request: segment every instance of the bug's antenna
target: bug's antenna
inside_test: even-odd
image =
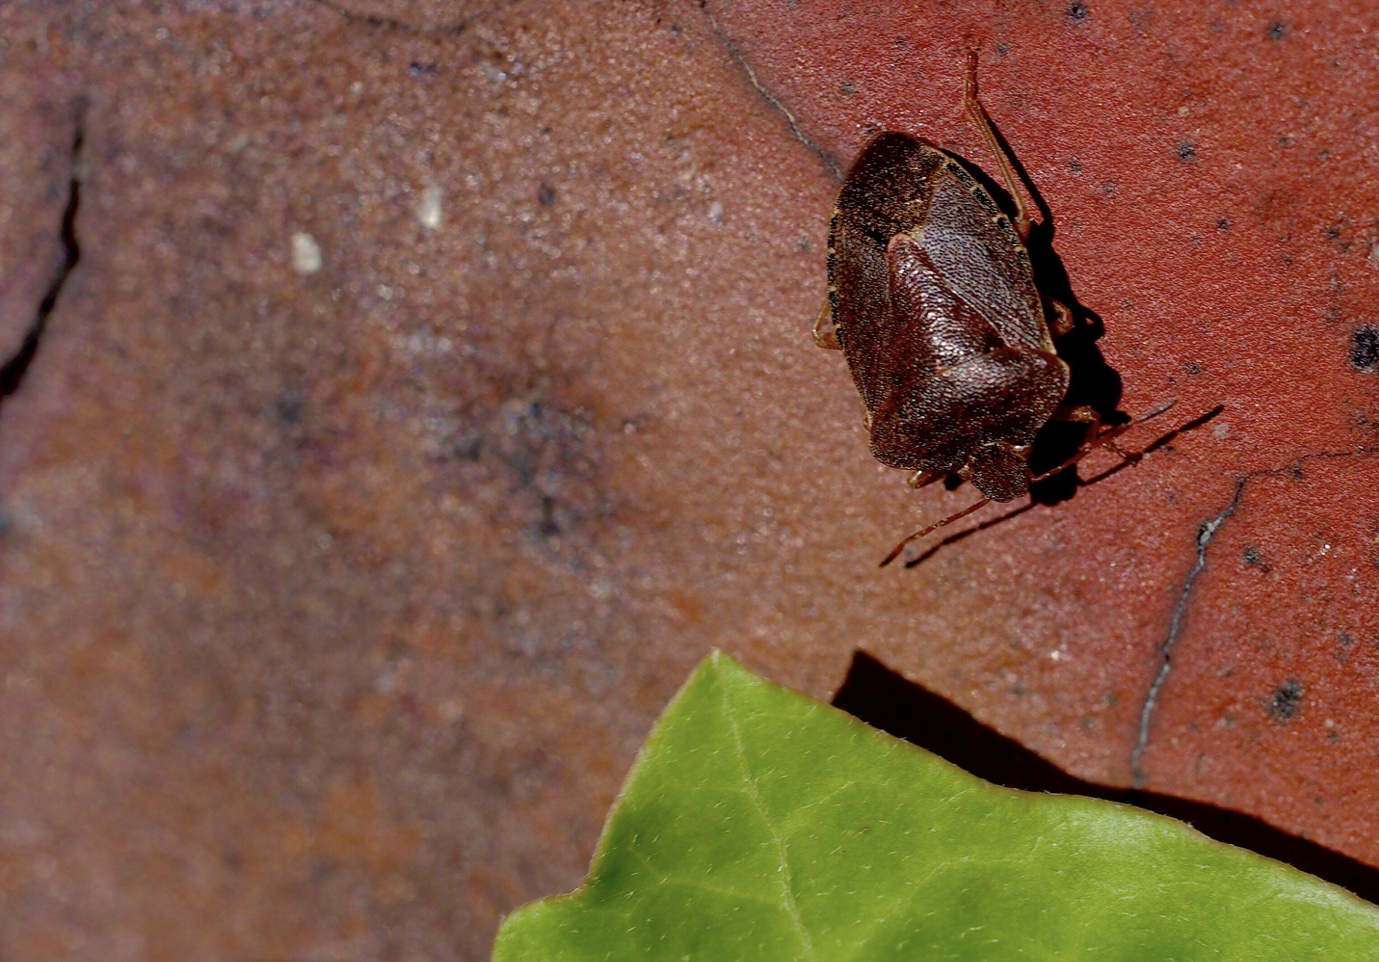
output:
[[[915,532],[899,542],[881,562],[879,567],[885,567],[897,557],[909,543],[925,536],[934,531],[975,512],[991,502],[989,498],[984,498],[972,505],[952,515]]]
[[[1096,437],[1085,443],[1074,456],[1056,467],[1030,478],[1031,484],[1048,479],[1077,463],[1098,447],[1108,447],[1128,461],[1138,461],[1139,454],[1128,455],[1115,446],[1113,442],[1116,437],[1133,427],[1166,412],[1176,404],[1176,399],[1172,399],[1156,408],[1131,420],[1124,424],[1099,433]],[[897,558],[908,544],[974,512],[990,503],[990,499],[985,498],[954,514],[917,531],[900,541],[881,562],[879,567],[885,567]]]

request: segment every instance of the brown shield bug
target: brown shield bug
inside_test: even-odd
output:
[[[964,112],[982,133],[1016,209],[1012,220],[954,156],[921,138],[898,132],[881,132],[867,144],[849,169],[831,218],[828,251],[829,295],[813,331],[818,346],[842,350],[866,407],[871,451],[884,465],[910,470],[909,483],[916,488],[953,474],[972,483],[983,496],[978,502],[903,539],[881,563],[886,566],[912,541],[994,502],[1007,502],[1028,493],[1031,484],[1069,468],[1096,447],[1108,447],[1130,461],[1138,457],[1116,449],[1113,439],[1131,426],[1167,410],[1173,402],[1122,425],[1102,430],[1100,415],[1093,407],[1064,405],[1071,373],[1054,348],[1054,339],[1073,329],[1073,314],[1064,304],[1048,299],[1054,318],[1048,320],[1026,246],[1032,223],[1016,182],[1013,164],[977,96],[976,53],[968,54]],[[1054,469],[1034,477],[1028,465],[1029,448],[1042,427],[1052,419],[1084,423],[1087,434],[1075,455]]]

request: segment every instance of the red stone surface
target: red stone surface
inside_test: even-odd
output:
[[[0,957],[7,959],[484,958],[501,913],[578,882],[620,779],[656,713],[699,657],[719,645],[779,681],[827,698],[860,647],[1085,779],[1147,787],[1233,808],[1376,864],[1376,375],[1351,363],[1354,331],[1375,323],[1376,61],[1367,6],[1281,12],[1262,4],[1124,8],[951,4],[922,14],[885,4],[550,5],[227,2],[197,4],[7,3],[0,16],[0,348],[13,357],[63,262],[62,219],[76,172],[78,253],[16,390],[0,403]],[[859,403],[839,356],[814,349],[807,334],[824,289],[822,239],[837,180],[820,152],[841,165],[878,125],[916,131],[991,169],[957,107],[963,49],[980,45],[985,102],[1054,213],[1057,250],[1078,300],[1105,322],[1099,350],[1123,380],[1126,412],[1178,397],[1169,428],[1221,404],[1223,413],[1128,469],[943,547],[916,568],[874,569],[896,536],[967,501],[970,492],[913,491],[867,456]],[[1171,635],[1173,660],[1144,729],[1143,707]],[[293,235],[313,237],[321,269],[294,269]]]

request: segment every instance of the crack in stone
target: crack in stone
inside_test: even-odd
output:
[[[784,103],[759,81],[752,67],[741,50],[723,32],[707,2],[702,2],[701,6],[716,37],[735,64],[743,70],[752,86],[770,106],[785,118],[795,138],[826,165],[835,178],[841,182],[843,176],[840,166],[830,155],[806,136],[795,116]]]
[[[84,106],[77,110],[74,138],[70,151],[70,170],[67,201],[62,216],[59,238],[64,250],[63,262],[55,273],[35,312],[35,317],[16,353],[0,367],[0,400],[10,397],[18,390],[37,352],[51,315],[67,282],[80,260],[81,252],[76,233],[76,219],[80,203],[82,173],[80,169],[85,132]]]
[[[1186,578],[1171,619],[1167,635],[1158,648],[1161,664],[1142,701],[1136,744],[1131,754],[1132,785],[1138,789],[1146,787],[1149,778],[1142,765],[1143,757],[1148,747],[1153,718],[1161,693],[1170,673],[1173,650],[1178,640],[1197,579],[1205,568],[1208,547],[1220,528],[1238,509],[1249,482],[1257,478],[1298,470],[1308,460],[1350,457],[1375,453],[1375,449],[1361,447],[1343,451],[1321,452],[1305,455],[1282,467],[1257,470],[1246,474],[1238,479],[1230,502],[1218,514],[1200,524],[1197,535],[1197,561]]]

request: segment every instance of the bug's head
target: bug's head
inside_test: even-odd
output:
[[[1023,496],[1029,492],[1028,445],[1015,445],[999,442],[980,446],[962,472],[987,499],[998,502],[1007,502]]]

